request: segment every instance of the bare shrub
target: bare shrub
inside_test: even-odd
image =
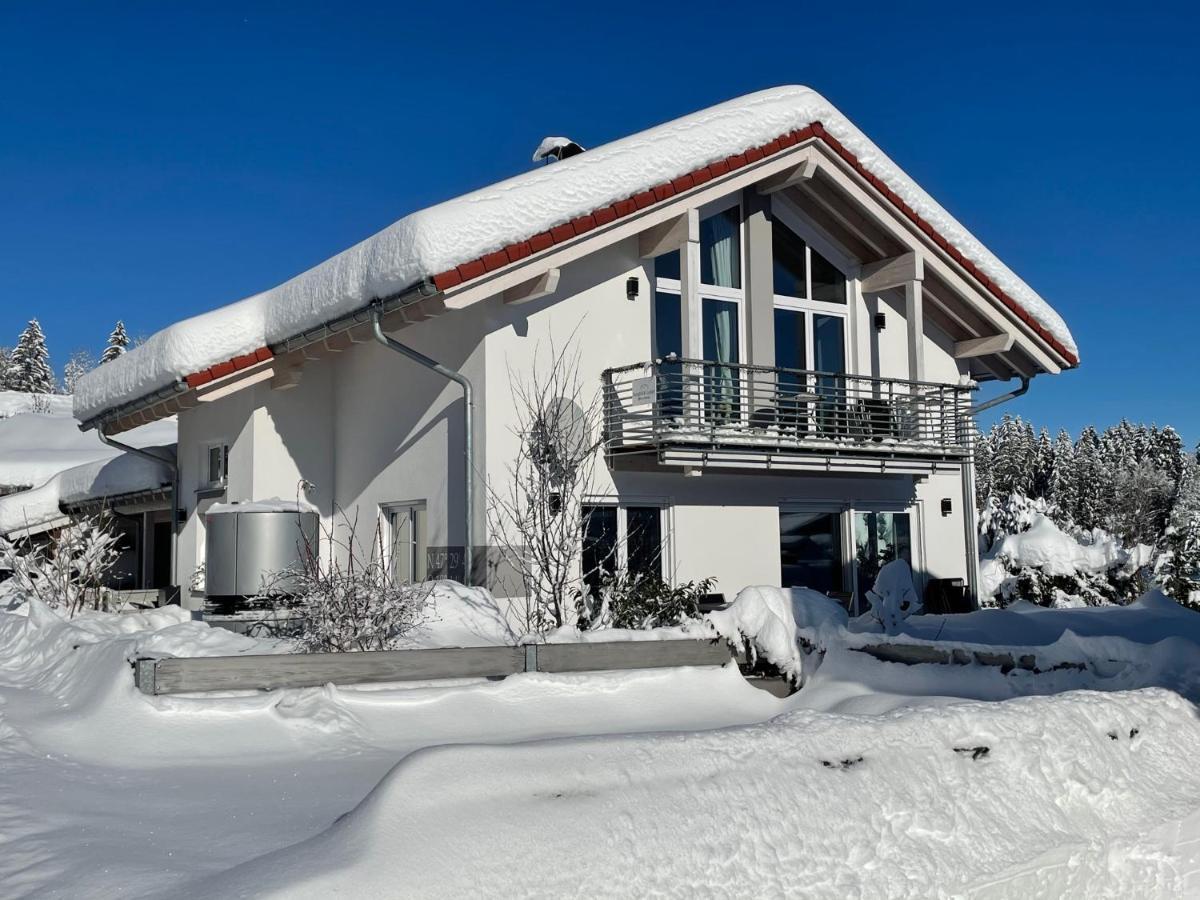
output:
[[[119,557],[118,538],[105,518],[79,517],[57,531],[48,542],[36,543],[28,538],[14,543],[0,536],[0,564],[12,571],[12,577],[19,591],[27,597],[35,598],[53,608],[65,611],[71,617],[87,609],[103,610],[109,608],[110,596],[102,585]]]
[[[368,548],[356,538],[356,524],[340,511],[342,538],[337,524],[322,527],[320,540],[327,552],[305,539],[298,566],[266,576],[259,594],[254,601],[286,614],[264,624],[269,631],[292,638],[304,652],[343,652],[396,649],[406,635],[423,622],[432,585],[401,582],[393,577],[389,554],[385,550],[382,528],[378,523]]]
[[[487,516],[491,543],[520,578],[524,596],[516,611],[526,632],[540,632],[566,624],[579,578],[583,501],[592,482],[597,457],[602,444],[600,424],[601,414],[598,390],[587,390],[572,337],[565,346],[535,347],[528,375],[518,378],[509,367],[509,380],[515,402],[517,422],[513,430],[519,445],[502,485],[489,479]]]

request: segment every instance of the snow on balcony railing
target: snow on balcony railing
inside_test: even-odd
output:
[[[971,446],[970,387],[966,386],[781,368],[730,364],[669,357],[604,372],[604,442],[610,452],[650,449],[666,445],[759,450],[784,453],[850,453],[966,455]]]

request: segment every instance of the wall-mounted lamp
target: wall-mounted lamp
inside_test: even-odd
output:
[[[952,502],[951,498],[943,498],[941,501],[941,513],[943,517],[952,515]]]
[[[639,279],[635,276],[632,276],[627,279],[626,286],[626,295],[628,300],[635,301],[639,295],[640,285]]]
[[[885,330],[886,326],[886,317],[884,313],[875,313],[873,319],[873,323],[876,330],[879,331]]]

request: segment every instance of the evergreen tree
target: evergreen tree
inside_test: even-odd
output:
[[[11,350],[7,347],[0,347],[0,390],[10,390],[11,365]]]
[[[1048,498],[1050,493],[1053,476],[1054,452],[1049,432],[1046,428],[1042,428],[1034,445],[1033,463],[1031,475],[1030,496]]]
[[[63,391],[67,394],[73,394],[80,379],[88,372],[95,367],[95,360],[87,350],[78,350],[73,353],[64,367],[63,376]]]
[[[1074,497],[1076,502],[1071,512],[1072,517],[1081,528],[1090,529],[1101,526],[1105,521],[1108,500],[1111,495],[1109,484],[1109,474],[1101,449],[1100,439],[1094,427],[1088,425],[1082,431],[1075,447]]]
[[[1156,576],[1164,592],[1183,604],[1200,610],[1200,462],[1185,458],[1169,522],[1163,541],[1164,548],[1156,567]]]
[[[100,361],[103,364],[111,361],[126,352],[130,342],[129,338],[122,320],[118,320],[108,338],[107,344]]]
[[[1051,473],[1047,496],[1059,509],[1064,519],[1072,519],[1078,502],[1075,474],[1075,444],[1066,430],[1060,430],[1056,437],[1052,448]]]
[[[21,334],[10,359],[10,373],[8,378],[10,389],[27,393],[44,394],[54,393],[55,381],[49,361],[49,355],[44,335],[36,318],[31,320]]]
[[[996,497],[1005,498],[1014,493],[1029,494],[1032,486],[1031,472],[1033,467],[1034,445],[1032,429],[1019,418],[1014,418],[1006,414],[1000,422],[993,427],[992,436],[993,447],[991,468],[993,483],[992,492]]]

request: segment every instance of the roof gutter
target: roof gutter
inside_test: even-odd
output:
[[[469,586],[474,585],[474,549],[472,536],[473,532],[475,481],[473,445],[473,385],[466,376],[395,340],[384,333],[382,323],[384,313],[383,303],[371,306],[370,312],[374,339],[389,349],[461,386],[464,400],[463,426],[464,430],[464,572],[463,583]]]
[[[97,435],[103,443],[118,450],[136,455],[166,466],[171,473],[172,477],[170,496],[172,540],[171,555],[172,588],[176,590],[180,589],[178,574],[179,508],[180,482],[179,467],[177,458],[168,458],[153,452],[117,441],[106,434],[102,423],[97,429]],[[81,431],[85,428],[81,425]]]
[[[1021,386],[1013,390],[970,408],[970,413],[973,417],[986,410],[999,406],[1027,393],[1029,389],[1032,378],[1032,376],[1020,376]]]

